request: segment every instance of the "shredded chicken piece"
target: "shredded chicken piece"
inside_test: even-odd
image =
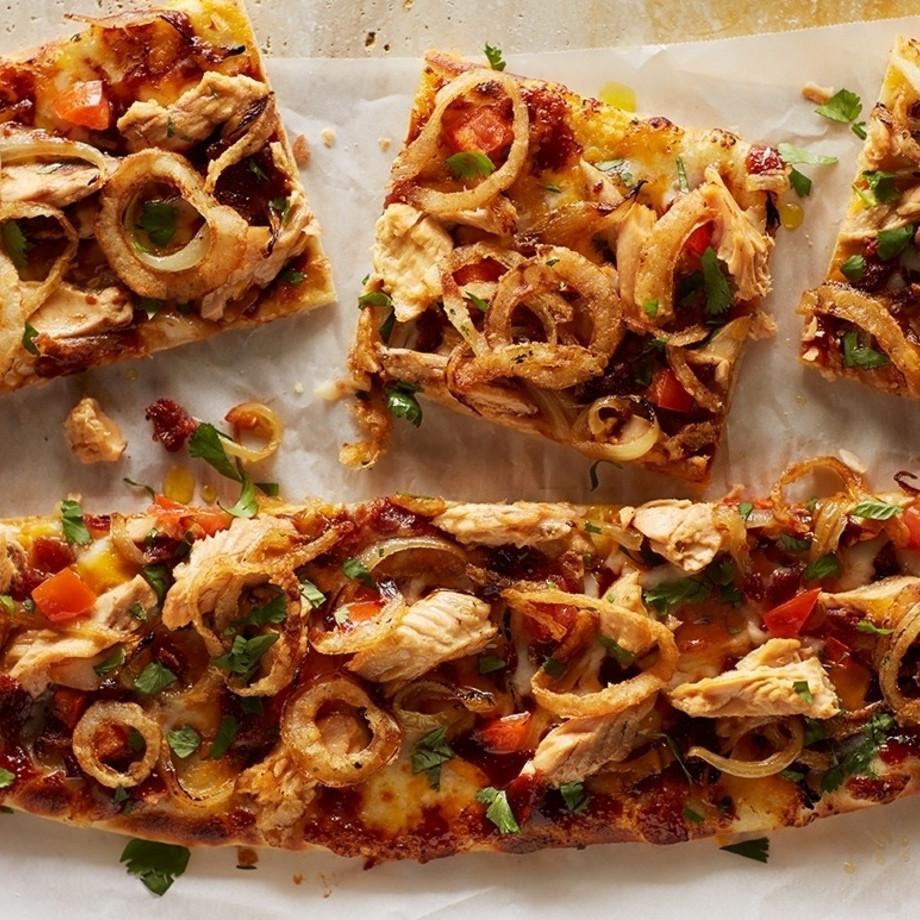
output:
[[[13,579],[19,570],[21,562],[25,559],[25,551],[5,528],[0,527],[0,595],[8,592]]]
[[[855,609],[880,627],[886,624],[887,615],[902,591],[920,583],[920,578],[908,575],[888,577],[852,590],[834,593],[822,592],[818,599],[825,609],[842,608]]]
[[[672,705],[693,717],[749,717],[795,715],[799,714],[819,719],[828,719],[840,711],[834,688],[815,653],[796,639],[771,639],[739,660],[735,668],[716,677],[678,686],[669,693]]]
[[[491,607],[486,603],[470,595],[448,590],[438,590],[411,605],[397,625],[378,642],[355,655],[347,667],[367,679],[379,682],[410,680],[446,661],[479,652],[498,631],[490,620]]]
[[[86,624],[103,628],[131,632],[137,626],[137,619],[132,611],[138,608],[147,614],[157,606],[157,595],[146,580],[139,574],[130,581],[117,586],[102,594],[95,603]]]
[[[606,765],[624,760],[630,755],[637,741],[641,722],[653,707],[657,694],[653,694],[646,700],[615,715],[574,718],[551,730],[541,741],[529,767],[548,784],[557,787],[564,783],[583,780],[603,769]]]
[[[653,550],[686,572],[692,574],[700,571],[712,562],[722,546],[722,535],[717,526],[712,506],[705,503],[693,503],[688,500],[667,499],[648,503],[636,509],[632,521],[633,527],[649,539]]]
[[[812,81],[808,81],[801,89],[801,94],[804,99],[819,105],[826,103],[834,94],[833,88],[819,85]]]
[[[561,505],[520,502],[513,504],[455,504],[432,520],[435,526],[453,535],[462,543],[476,543],[488,546],[509,544],[519,547],[532,546],[567,537],[576,528],[571,509]]]
[[[174,574],[175,583],[168,593],[163,609],[162,623],[169,629],[178,629],[191,623],[196,613],[192,603],[192,588],[198,589],[198,609],[213,609],[219,596],[231,587],[237,577],[233,566],[258,561],[270,550],[279,548],[289,542],[296,533],[292,523],[281,519],[261,518],[243,519],[237,517],[229,528],[195,543],[187,560],[176,567]],[[217,578],[208,578],[212,568],[217,572]]]
[[[445,229],[433,218],[406,204],[397,203],[388,206],[377,222],[373,255],[374,279],[379,279],[391,297],[397,320],[405,322],[417,317],[442,296],[442,290],[439,263],[454,249],[452,239]]]
[[[64,423],[65,433],[70,449],[79,461],[84,464],[93,464],[101,462],[117,462],[125,452],[127,444],[118,425],[105,413],[97,400],[90,397],[84,397],[69,413]]]
[[[16,163],[4,167],[0,176],[0,200],[11,202],[25,201],[41,203],[60,208],[64,208],[92,194],[98,186],[101,171],[91,163],[79,162],[50,164],[54,169],[49,169],[49,164],[35,162],[31,163]]]
[[[291,827],[302,817],[315,794],[316,783],[309,780],[302,774],[292,754],[280,745],[263,761],[248,769],[240,775],[236,788],[237,792],[252,797],[256,806],[257,821],[260,829],[266,832],[282,831]]]
[[[63,339],[101,334],[129,326],[133,319],[133,309],[131,301],[123,288],[111,287],[96,291],[82,290],[63,282],[49,297],[30,319],[30,323],[41,334],[56,339]]]
[[[217,127],[227,122],[270,93],[266,85],[243,75],[231,77],[216,71],[207,71],[196,85],[185,92],[174,102],[167,106],[154,101],[135,101],[117,122],[117,128],[124,136],[131,152],[154,147],[179,152],[185,151],[211,136]]]

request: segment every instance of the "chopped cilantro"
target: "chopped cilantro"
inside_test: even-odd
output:
[[[895,174],[881,170],[867,170],[862,173],[877,202],[882,203],[890,203],[897,200],[900,196],[895,179]]]
[[[484,313],[488,311],[490,306],[489,302],[471,292],[467,291],[464,294],[465,299],[472,305],[479,310]]]
[[[137,222],[137,228],[144,231],[152,242],[159,247],[165,247],[172,241],[176,233],[178,212],[175,206],[164,200],[150,200],[143,203]]]
[[[0,768],[0,789],[6,788],[10,787],[15,780],[15,774],[4,768]]]
[[[894,632],[894,628],[884,627],[879,627],[874,623],[867,619],[861,619],[856,625],[856,629],[863,633],[881,636],[887,636]]]
[[[326,599],[325,595],[307,578],[302,578],[300,581],[300,596],[314,609],[321,607],[325,603]]]
[[[844,88],[839,90],[829,99],[815,109],[816,113],[831,120],[844,124],[853,123],[859,116],[862,110],[862,103],[860,98],[856,93]]]
[[[872,775],[872,762],[887,737],[887,733],[895,724],[894,717],[886,712],[875,716],[864,725],[860,734],[846,740],[834,754],[835,763],[824,774],[821,784],[822,791],[831,792],[839,788],[848,776],[861,775]]]
[[[859,281],[863,276],[866,269],[866,261],[864,256],[860,254],[854,254],[849,257],[841,264],[840,269],[843,275],[850,281]]]
[[[495,171],[495,166],[493,162],[486,154],[476,151],[461,151],[447,158],[445,164],[449,172],[457,179],[472,179],[478,176],[487,177]]]
[[[399,382],[386,389],[387,408],[394,417],[403,418],[415,427],[420,427],[423,417],[423,411],[414,394],[419,389],[416,385],[403,382]]]
[[[356,580],[367,587],[372,588],[376,587],[376,583],[369,569],[360,560],[353,558],[348,558],[342,564],[342,570],[345,575],[352,580]]]
[[[125,848],[120,858],[120,862],[125,863],[128,873],[137,876],[148,889],[160,897],[171,887],[175,880],[185,872],[190,858],[190,851],[187,847],[143,840],[132,839]]]
[[[479,791],[476,798],[479,802],[489,805],[484,816],[503,834],[519,833],[520,828],[509,804],[506,791],[490,786]]]
[[[912,224],[907,224],[903,226],[882,230],[876,235],[878,257],[884,261],[889,261],[900,255],[907,247],[915,235],[916,226]]]
[[[707,600],[711,595],[711,589],[702,581],[690,578],[686,578],[671,582],[663,583],[655,587],[643,590],[643,600],[645,604],[651,606],[661,615],[669,613],[671,609],[685,603],[697,603]]]
[[[657,317],[659,310],[659,300],[657,299],[651,299],[645,302],[642,306],[642,308],[646,315],[652,318]]]
[[[812,188],[812,181],[810,178],[793,167],[790,172],[789,179],[791,186],[799,197],[806,197],[810,195]]]
[[[635,659],[634,655],[626,649],[621,646],[615,639],[602,634],[598,634],[597,641],[600,645],[604,647],[610,657],[614,658],[619,665],[624,668],[631,666]]]
[[[392,300],[390,295],[380,290],[375,290],[364,293],[358,297],[358,304],[360,308],[371,306],[381,306],[392,307]]]
[[[21,344],[26,351],[34,356],[38,356],[40,352],[34,341],[40,333],[30,324],[27,321],[24,326],[24,331],[21,340]]]
[[[61,504],[61,515],[63,534],[68,544],[82,546],[91,543],[92,538],[84,520],[82,508],[79,502],[72,500],[64,500]]]
[[[126,658],[126,654],[123,646],[117,646],[105,659],[98,664],[94,666],[95,673],[100,676],[105,676],[114,672],[121,668],[125,662]]]
[[[765,837],[760,837],[720,847],[721,850],[763,863],[767,863],[769,858],[769,839]]]
[[[222,504],[219,506],[226,512],[234,517],[247,519],[254,517],[258,510],[258,501],[257,501],[255,484],[249,477],[244,475],[242,481],[240,494],[236,502],[231,506],[227,507]]]
[[[903,509],[898,505],[874,498],[862,501],[852,509],[851,514],[861,518],[882,521],[886,521],[896,516],[901,514]]]
[[[732,298],[728,280],[719,262],[715,251],[712,246],[708,246],[702,255],[700,261],[703,274],[703,279],[706,295],[705,313],[711,317],[718,316],[726,312],[730,306]]]
[[[156,661],[152,661],[146,665],[134,681],[135,690],[145,696],[151,696],[165,689],[175,683],[177,678],[173,672]]]
[[[685,820],[691,823],[698,824],[704,822],[704,817],[688,806],[684,806],[682,813]]]
[[[858,332],[852,330],[845,333],[843,337],[844,367],[855,367],[868,370],[885,366],[891,362],[887,355],[872,348],[868,345],[862,343]]]
[[[236,466],[232,463],[223,446],[220,433],[211,423],[200,423],[188,440],[188,453],[190,457],[202,459],[225,477],[239,482],[242,478]]]
[[[31,247],[18,222],[14,220],[8,220],[0,224],[0,239],[4,249],[17,270],[22,271],[28,265],[28,254]]]
[[[805,164],[810,165],[833,165],[838,162],[837,158],[832,156],[817,154],[784,142],[779,144],[777,149],[784,162],[789,165]]]
[[[819,581],[829,577],[834,577],[840,573],[840,563],[835,554],[827,554],[811,562],[805,569],[803,573],[804,579],[808,581]]]
[[[544,670],[552,679],[557,679],[566,673],[567,667],[564,663],[551,656],[544,659],[542,666]]]
[[[262,657],[279,639],[278,633],[272,632],[247,639],[240,635],[236,635],[229,651],[222,655],[212,659],[212,665],[231,674],[246,677],[254,671]]]
[[[414,774],[425,773],[432,789],[440,789],[441,766],[452,758],[455,753],[446,740],[446,730],[443,726],[434,730],[420,740],[416,745],[411,757],[411,767]]]
[[[738,512],[742,519],[746,522],[748,521],[754,509],[754,504],[748,501],[745,501],[738,504]]]
[[[484,54],[492,70],[505,71],[506,63],[503,58],[501,49],[486,43],[484,47]]]
[[[813,703],[813,696],[808,681],[803,680],[793,682],[793,689],[805,703],[809,705]]]
[[[236,718],[231,715],[223,715],[209,751],[207,755],[208,759],[219,759],[224,756],[235,738],[239,727]]]
[[[498,656],[486,654],[479,657],[478,664],[479,673],[483,675],[504,669],[507,665],[506,661]]]
[[[797,537],[793,535],[783,533],[778,536],[778,541],[783,548],[788,552],[795,554],[800,554],[805,552],[810,548],[811,544],[810,540]]]
[[[583,812],[587,807],[592,797],[585,791],[583,782],[573,781],[565,783],[561,784],[558,788],[566,807],[569,812],[578,813]]]
[[[287,266],[278,276],[278,280],[283,283],[288,285],[297,286],[303,283],[306,277],[304,273],[291,266]]]
[[[162,603],[172,582],[171,574],[165,565],[146,565],[141,568],[141,574],[156,594],[159,602]]]
[[[191,725],[186,725],[182,727],[168,732],[167,739],[169,746],[179,759],[185,759],[192,755],[200,747],[202,739],[199,733]]]

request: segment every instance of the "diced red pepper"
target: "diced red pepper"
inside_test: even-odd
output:
[[[656,372],[649,388],[648,394],[650,401],[660,408],[677,412],[685,413],[693,409],[695,402],[692,397],[683,387],[671,368],[663,368]]]
[[[475,733],[476,739],[485,749],[493,753],[502,754],[509,754],[529,749],[529,730],[532,717],[532,713],[518,713],[512,715],[496,719],[486,724]]]
[[[712,222],[708,222],[696,228],[687,238],[684,244],[683,251],[691,257],[698,260],[711,244],[714,230]]]
[[[456,151],[480,152],[493,159],[512,143],[514,135],[510,120],[504,115],[498,106],[484,105],[475,107],[457,107],[448,109],[442,122],[445,141],[450,148]]]
[[[210,536],[230,526],[233,517],[219,507],[202,508],[189,506],[158,494],[153,501],[152,509],[156,514],[156,530],[175,539],[181,539],[190,531]]]
[[[788,638],[797,636],[806,623],[814,608],[821,590],[819,587],[799,594],[782,604],[766,612],[763,616],[764,625],[773,636]]]
[[[53,112],[59,118],[73,124],[100,131],[108,128],[111,121],[111,104],[106,96],[102,81],[79,81],[55,99],[52,105]]]
[[[831,636],[825,640],[824,651],[824,659],[829,663],[838,666],[844,665],[849,660],[851,653],[851,649],[844,643],[835,637]]]
[[[912,505],[905,510],[902,519],[907,528],[909,535],[909,541],[908,546],[913,549],[920,549],[920,509],[916,505]]]
[[[82,616],[89,612],[97,599],[97,595],[77,574],[73,569],[68,568],[62,570],[36,587],[31,595],[42,614],[51,622],[62,622]]]

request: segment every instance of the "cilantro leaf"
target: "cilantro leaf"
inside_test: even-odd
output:
[[[360,308],[371,306],[381,306],[392,307],[392,298],[386,292],[379,290],[375,290],[364,293],[358,297],[358,304]]]
[[[235,738],[239,728],[237,720],[231,715],[223,715],[207,756],[210,759],[219,759],[224,756]]]
[[[745,501],[738,504],[738,512],[742,519],[746,522],[748,521],[754,509],[754,504],[748,501]]]
[[[856,625],[856,629],[863,633],[881,636],[887,636],[894,632],[894,628],[880,627],[874,623],[867,619],[861,619]]]
[[[291,203],[289,197],[276,197],[269,200],[269,206],[271,210],[277,213],[279,219],[282,224],[286,222],[290,212]]]
[[[144,231],[152,242],[159,247],[165,247],[172,241],[176,233],[178,212],[175,206],[166,201],[157,199],[144,202],[137,223],[137,228]]]
[[[711,589],[703,582],[695,579],[687,578],[672,582],[663,583],[653,588],[646,589],[643,593],[643,600],[646,605],[650,605],[661,615],[669,613],[671,609],[687,602],[698,603],[707,600],[711,594]]]
[[[877,202],[882,203],[890,203],[897,200],[900,196],[895,179],[895,174],[880,170],[869,170],[862,173]]]
[[[15,780],[15,774],[4,768],[0,768],[0,789],[7,788],[11,786]]]
[[[100,676],[105,676],[116,671],[124,665],[126,658],[126,654],[123,646],[117,646],[105,659],[98,664],[94,666],[94,672]]]
[[[446,730],[443,726],[432,731],[418,742],[411,757],[411,765],[413,774],[426,773],[431,788],[440,789],[440,777],[442,765],[454,757],[455,753],[446,740]]]
[[[867,133],[864,120],[851,125],[851,130],[856,136],[865,141],[867,138]]]
[[[490,306],[489,302],[471,292],[467,291],[464,294],[465,299],[471,303],[475,307],[484,313],[488,312]]]
[[[609,175],[613,175],[620,179],[625,186],[634,186],[637,184],[635,178],[626,164],[626,160],[622,159],[613,159],[594,163],[595,168]]]
[[[254,483],[249,477],[244,475],[242,478],[242,483],[240,495],[234,505],[227,507],[222,504],[219,506],[226,512],[234,517],[247,519],[254,517],[258,510],[258,502],[256,496],[256,488]]]
[[[839,561],[835,554],[827,554],[811,562],[805,569],[803,573],[804,579],[808,581],[819,581],[829,577],[833,577],[839,575],[841,569]]]
[[[239,472],[226,453],[218,430],[212,425],[208,423],[201,423],[188,439],[188,453],[190,457],[202,459],[225,477],[239,482],[242,478]]]
[[[521,830],[508,801],[507,794],[504,790],[499,791],[495,787],[489,786],[479,791],[476,797],[478,801],[489,805],[484,816],[503,834],[517,833]]]
[[[887,733],[895,724],[894,717],[886,712],[875,716],[864,725],[860,734],[846,740],[834,754],[835,763],[823,776],[821,784],[822,791],[831,792],[839,788],[847,777],[857,775],[872,775],[872,762],[887,737]]]
[[[146,565],[141,568],[141,575],[154,591],[160,604],[164,600],[167,592],[172,583],[172,576],[166,566],[162,565]]]
[[[123,477],[122,481],[133,488],[140,488],[147,492],[151,499],[155,499],[156,493],[152,486],[134,480],[127,477]]]
[[[902,508],[898,505],[873,498],[862,501],[852,509],[851,514],[860,518],[882,521],[886,521],[902,513]]]
[[[704,820],[703,816],[688,806],[684,806],[682,813],[685,820],[689,822],[698,824],[703,822]]]
[[[202,739],[200,734],[190,724],[168,732],[167,741],[169,746],[179,759],[185,759],[192,755],[200,747]]]
[[[873,369],[885,366],[891,362],[887,355],[861,343],[858,331],[851,330],[843,335],[844,367],[855,367],[863,369]]]
[[[815,109],[816,113],[833,121],[846,124],[854,122],[859,116],[862,110],[862,103],[860,97],[855,93],[845,88],[839,90],[829,99]]]
[[[177,678],[173,672],[156,661],[152,661],[141,671],[134,681],[135,690],[145,696],[151,696],[165,689],[175,683]]]
[[[728,280],[719,262],[715,251],[712,246],[708,246],[701,256],[700,264],[702,269],[706,298],[705,312],[709,317],[721,315],[730,307],[732,299],[731,292]]]
[[[387,408],[394,417],[403,418],[417,428],[421,425],[423,417],[422,409],[414,394],[419,389],[414,385],[400,382],[386,389]]]
[[[35,356],[41,355],[39,349],[35,343],[35,340],[39,334],[38,330],[26,321],[21,341],[23,348],[29,353]]]
[[[306,275],[292,266],[287,266],[278,276],[278,280],[282,283],[294,286],[300,285],[304,282]]]
[[[91,542],[92,538],[84,520],[82,508],[79,502],[72,500],[64,500],[61,504],[61,515],[63,534],[68,544],[84,546]]]
[[[788,534],[783,533],[778,536],[778,541],[783,548],[788,552],[795,554],[800,554],[805,552],[811,547],[811,541]]]
[[[642,304],[642,308],[644,313],[651,318],[657,317],[659,310],[659,300],[657,299],[651,299]]]
[[[850,281],[856,281],[862,278],[866,269],[866,261],[864,256],[860,254],[854,254],[847,258],[840,266],[841,273]]]
[[[812,188],[812,180],[807,176],[796,169],[792,168],[789,175],[790,184],[799,197],[806,197],[810,195]]]
[[[348,578],[358,581],[367,587],[372,588],[376,588],[376,583],[369,569],[359,560],[355,558],[348,558],[343,562],[341,567],[343,572]]]
[[[263,605],[255,607],[251,610],[246,617],[239,621],[239,625],[249,625],[259,627],[269,625],[278,625],[286,621],[287,615],[287,597],[283,592],[279,592],[273,598]]]
[[[810,705],[813,701],[813,696],[808,681],[803,680],[793,682],[793,689],[805,703]]]
[[[312,608],[316,609],[322,606],[326,602],[326,597],[307,577],[300,579],[300,595]]]
[[[485,654],[479,657],[478,662],[478,670],[481,675],[485,675],[491,673],[504,669],[507,665],[506,661],[498,656]]]
[[[559,785],[558,790],[562,797],[568,811],[574,813],[579,813],[585,810],[590,802],[591,797],[585,790],[583,782],[572,781]]]
[[[826,155],[816,154],[788,143],[779,143],[777,148],[781,158],[788,165],[806,164],[811,165],[835,165],[838,161],[836,157]]]
[[[261,658],[279,639],[278,633],[272,632],[247,639],[240,635],[236,636],[229,651],[222,655],[212,659],[212,665],[231,674],[246,677],[256,668]]]
[[[477,151],[461,151],[447,158],[444,163],[451,175],[458,179],[472,179],[478,176],[487,177],[495,171],[495,166],[492,160],[484,153]]]
[[[551,656],[543,661],[542,666],[545,671],[552,679],[557,679],[566,673],[567,668],[566,664]]]
[[[614,639],[602,634],[598,634],[597,639],[598,644],[604,647],[610,657],[614,658],[619,665],[624,668],[631,666],[635,659],[634,655],[624,648]]]
[[[484,47],[484,53],[492,70],[504,71],[506,67],[506,62],[504,61],[501,49],[486,43]]]
[[[28,253],[31,247],[18,222],[13,219],[0,223],[0,240],[6,253],[18,271],[22,271],[28,265]]]
[[[912,224],[907,224],[903,226],[882,230],[876,235],[878,257],[884,261],[889,261],[900,255],[907,247],[915,235],[916,226]]]
[[[191,854],[187,847],[136,839],[132,839],[125,848],[120,858],[120,862],[125,863],[128,873],[139,877],[143,884],[156,895],[161,896],[171,887],[175,880],[186,871]]]
[[[769,857],[769,850],[770,848],[769,839],[765,837],[760,837],[720,847],[721,850],[767,864]]]

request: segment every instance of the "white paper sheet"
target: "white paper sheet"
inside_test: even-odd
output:
[[[318,494],[345,500],[399,490],[477,499],[515,498],[623,501],[682,493],[682,487],[657,476],[603,468],[601,490],[588,493],[588,460],[560,448],[428,405],[420,432],[399,423],[391,454],[372,473],[349,473],[336,464],[338,445],[352,433],[343,407],[324,404],[312,394],[316,385],[339,376],[356,315],[355,303],[390,162],[403,134],[420,64],[414,60],[284,60],[269,63],[290,131],[310,137],[314,157],[304,179],[324,229],[341,304],[249,333],[234,333],[145,361],[117,366],[6,398],[0,408],[1,516],[47,511],[66,490],[80,491],[90,511],[141,504],[120,482],[122,476],[159,482],[170,461],[151,440],[142,409],[158,396],[171,396],[203,419],[218,420],[235,402],[258,397],[274,405],[289,425],[282,452],[264,475],[279,479],[287,498]],[[510,857],[474,855],[428,865],[390,864],[365,873],[359,863],[327,856],[262,852],[258,872],[238,872],[233,850],[194,853],[189,871],[159,903],[116,864],[123,841],[100,833],[70,830],[19,815],[0,815],[1,917],[110,918],[168,916],[182,920],[223,913],[248,918],[277,917],[308,910],[315,919],[374,911],[374,917],[579,916],[712,917],[714,912],[750,917],[901,916],[913,911],[912,862],[920,800],[774,834],[772,862],[766,867],[717,851],[709,842],[661,849],[628,845]],[[846,448],[870,465],[878,482],[916,461],[920,407],[847,383],[830,384],[795,363],[800,322],[793,312],[801,290],[821,280],[861,143],[847,128],[820,119],[798,93],[806,80],[855,89],[870,106],[876,96],[889,47],[898,31],[920,31],[917,18],[700,44],[513,56],[511,69],[565,82],[582,93],[595,95],[606,81],[617,80],[635,87],[642,112],[665,114],[680,124],[737,128],[750,140],[788,141],[841,158],[836,168],[802,168],[815,178],[803,228],[780,233],[773,261],[776,291],[768,303],[780,325],[776,338],[750,347],[710,494],[737,483],[763,491],[789,460]],[[61,421],[82,393],[96,395],[124,427],[131,446],[119,467],[82,468],[65,451]],[[326,126],[336,129],[335,147],[325,149],[318,136]],[[393,149],[381,152],[380,137],[392,138]]]

